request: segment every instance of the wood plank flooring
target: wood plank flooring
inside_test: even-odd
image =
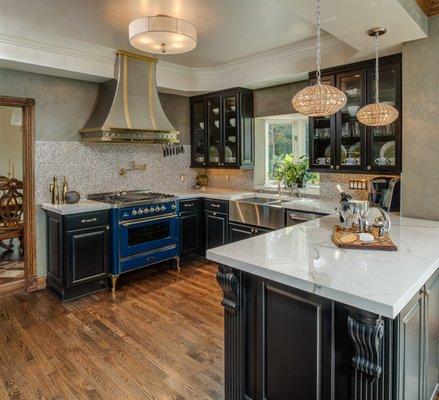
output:
[[[107,291],[61,305],[45,291],[10,296],[0,300],[0,399],[167,399],[223,399],[223,310],[220,304],[221,292],[215,280],[216,264],[191,260],[182,262],[181,273],[169,268],[135,272],[119,278],[117,291],[114,295]]]

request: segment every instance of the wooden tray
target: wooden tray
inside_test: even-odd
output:
[[[333,232],[332,239],[335,245],[341,248],[350,249],[372,250],[389,251],[397,251],[398,249],[394,242],[390,238],[389,234],[386,234],[385,238],[381,239],[376,238],[374,242],[368,243],[361,242],[358,238],[355,242],[347,243],[342,243],[339,238],[349,233],[354,233],[358,235],[358,233],[352,230],[346,229],[336,225]],[[374,232],[370,232],[376,236]]]

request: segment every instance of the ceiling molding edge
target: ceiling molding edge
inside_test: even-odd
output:
[[[265,84],[286,82],[304,77],[303,73],[315,68],[316,39],[315,38],[268,51],[210,68],[191,68],[160,60],[157,67],[157,85],[163,88],[180,92],[206,92],[234,86],[260,87]],[[72,78],[99,82],[113,77],[115,50],[113,49],[52,34],[29,30],[18,26],[3,24],[0,28],[0,65],[10,68],[17,64],[17,69],[33,71]],[[331,35],[323,35],[322,40],[322,50],[323,60],[328,62],[328,66],[343,62],[355,54],[356,50]]]

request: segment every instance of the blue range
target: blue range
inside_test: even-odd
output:
[[[175,259],[177,268],[179,269],[178,242],[177,198],[171,195],[141,191],[127,191],[129,192],[94,194],[87,197],[92,200],[108,203],[112,206],[110,211],[111,221],[111,246],[110,267],[112,286],[112,291],[115,291],[117,278],[124,273],[170,259]]]

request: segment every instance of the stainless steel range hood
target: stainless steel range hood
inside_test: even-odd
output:
[[[115,69],[115,79],[109,80],[100,84],[94,108],[84,128],[79,131],[83,141],[92,142],[117,142],[166,143],[179,143],[178,134],[166,116],[161,105],[156,84],[156,59],[125,51],[119,50],[116,52]]]

